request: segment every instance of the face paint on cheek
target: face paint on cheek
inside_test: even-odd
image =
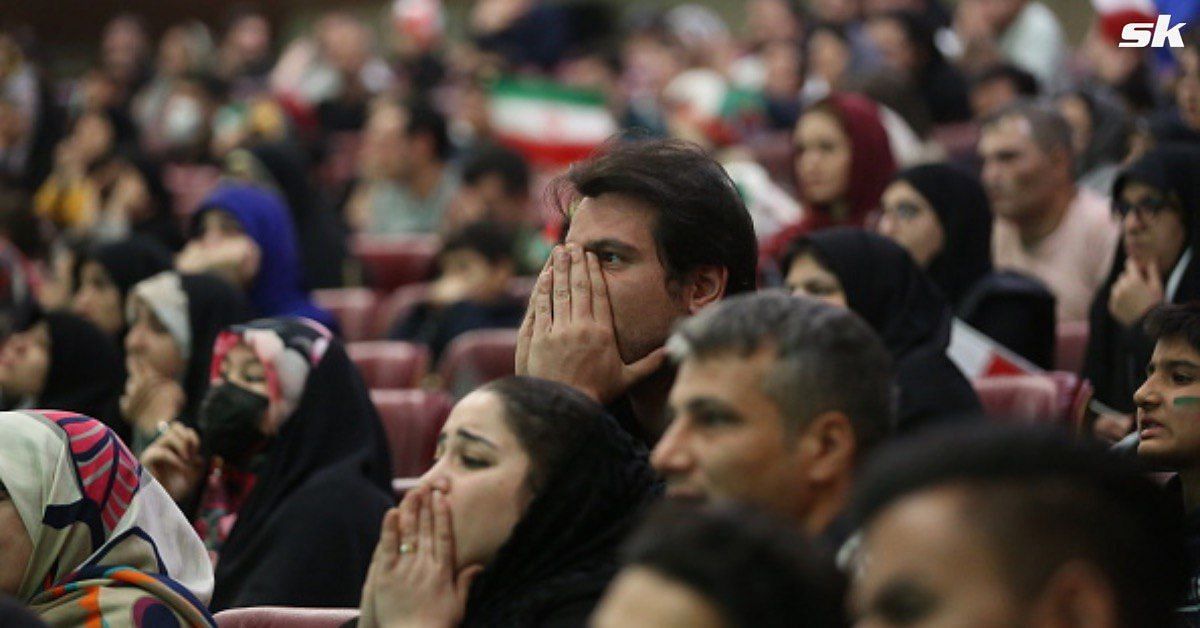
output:
[[[1172,403],[1173,407],[1179,408],[1187,410],[1200,411],[1200,397],[1190,396],[1182,396],[1174,399]]]

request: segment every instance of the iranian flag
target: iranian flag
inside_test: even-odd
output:
[[[599,92],[568,87],[541,80],[525,79],[504,79],[493,85],[490,95],[489,114],[492,129],[500,142],[521,153],[534,164],[545,166],[561,166],[584,158],[618,130],[617,122],[606,107],[604,96]]]
[[[1031,375],[1045,373],[1042,369],[960,320],[954,318],[947,355],[969,380],[989,377],[1011,375]]]

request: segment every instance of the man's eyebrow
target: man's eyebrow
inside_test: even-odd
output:
[[[688,412],[693,414],[706,413],[740,418],[741,414],[736,407],[732,405],[711,397],[697,397],[686,402],[685,406]]]
[[[619,253],[628,256],[636,255],[638,251],[634,246],[619,240],[611,238],[601,238],[588,241],[584,245],[585,251],[594,252],[601,251]]]

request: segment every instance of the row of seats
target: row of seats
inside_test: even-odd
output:
[[[435,386],[445,389],[458,399],[482,383],[513,374],[518,330],[511,329],[486,329],[464,333],[450,343],[436,369],[437,381]],[[347,343],[347,353],[358,368],[369,389],[398,389],[427,387],[429,375],[435,372],[431,365],[430,351],[426,346],[404,341],[362,341]]]

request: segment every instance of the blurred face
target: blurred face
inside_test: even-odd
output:
[[[410,170],[411,160],[408,155],[408,142],[404,132],[407,116],[403,109],[393,106],[382,106],[373,112],[368,122],[363,149],[363,165],[371,176],[388,179],[403,179]]]
[[[140,61],[148,46],[145,33],[136,21],[118,18],[107,25],[101,46],[104,66],[121,80],[128,80],[139,65]]]
[[[703,500],[734,500],[755,505],[781,516],[800,520],[808,510],[810,498],[804,480],[804,463],[797,435],[789,432],[777,404],[761,388],[774,363],[774,349],[762,349],[748,358],[732,354],[685,360],[679,370],[668,400],[669,427],[653,451],[651,462],[667,482],[667,495],[673,498]]]
[[[207,212],[202,218],[198,238],[208,244],[218,244],[237,237],[247,237],[240,223],[229,213],[219,210]]]
[[[10,400],[39,396],[44,389],[50,365],[50,336],[45,324],[41,323],[25,331],[11,335],[0,351],[0,391]]]
[[[32,541],[22,520],[4,485],[0,482],[0,594],[11,596],[17,595],[26,569],[29,564],[32,553]]]
[[[813,111],[802,116],[797,126],[794,138],[797,153],[795,168],[805,202],[821,205],[835,202],[844,196],[849,184],[852,154],[850,139],[833,116],[823,111]]]
[[[916,52],[899,22],[893,19],[885,18],[878,18],[869,22],[867,31],[872,43],[879,53],[888,68],[905,74],[910,75],[918,69],[918,61]]]
[[[477,391],[467,396],[454,407],[439,437],[435,464],[420,481],[445,492],[450,510],[455,542],[456,568],[487,564],[508,539],[533,497],[527,481],[531,471],[531,460],[505,419],[502,399],[493,392]]]
[[[1072,148],[1075,155],[1082,155],[1087,149],[1091,141],[1092,131],[1092,123],[1091,114],[1085,102],[1077,96],[1071,95],[1058,99],[1057,108],[1067,121],[1071,128],[1072,138]]]
[[[269,52],[271,32],[269,23],[263,15],[248,15],[238,20],[232,27],[228,36],[230,42],[239,53],[246,59],[256,59],[266,56]]]
[[[798,20],[786,2],[782,0],[753,0],[746,5],[746,28],[752,41],[762,42],[787,40],[795,42],[799,37],[800,25]]]
[[[1189,72],[1180,78],[1176,87],[1176,103],[1180,114],[1186,124],[1193,128],[1200,128],[1200,72]]]
[[[846,297],[840,281],[836,275],[826,268],[811,254],[799,255],[794,261],[785,278],[785,285],[794,295],[812,297],[842,308],[848,308]]]
[[[765,46],[761,54],[766,71],[766,79],[764,85],[764,92],[777,97],[793,99],[798,95],[801,85],[802,61],[800,57],[800,49],[795,42],[790,40],[777,42]]]
[[[476,251],[468,249],[459,249],[443,253],[440,258],[443,280],[455,282],[465,287],[461,293],[464,299],[486,302],[496,299],[505,292],[508,280],[512,275],[511,263],[505,262],[494,264],[481,254]]]
[[[251,347],[243,343],[238,343],[227,352],[221,362],[219,369],[219,376],[223,381],[231,383],[250,391],[269,398],[270,390],[265,367]]]
[[[722,628],[726,625],[717,608],[692,589],[649,568],[633,566],[621,571],[605,593],[590,621],[591,628]]]
[[[982,120],[1005,107],[1017,101],[1020,96],[1015,86],[1007,80],[992,80],[976,86],[972,88],[970,94],[971,108],[976,120]]]
[[[1017,221],[1036,217],[1050,210],[1049,201],[1058,188],[1070,182],[1061,174],[1066,168],[1037,145],[1028,122],[1021,117],[1010,117],[1001,120],[984,130],[978,148],[983,159],[982,182],[988,194],[994,213],[1001,218]]]
[[[1124,238],[1124,245],[1127,255],[1143,264],[1155,263],[1163,274],[1169,273],[1184,248],[1185,240],[1184,225],[1177,205],[1156,188],[1137,182],[1130,181],[1122,190],[1119,206],[1124,206],[1121,222]]]
[[[1147,369],[1147,378],[1133,397],[1137,408],[1137,427],[1140,437],[1138,456],[1178,468],[1195,468],[1200,462],[1200,355],[1183,339],[1167,338],[1158,341]]]
[[[927,627],[1015,628],[1023,625],[1023,605],[1004,580],[998,558],[974,527],[964,522],[962,489],[950,487],[929,489],[904,497],[884,509],[867,528],[854,575],[850,600],[857,617],[856,628]]]
[[[174,338],[162,324],[154,312],[142,299],[135,297],[133,308],[134,318],[124,341],[128,360],[141,360],[158,374],[168,380],[177,381],[182,378],[186,365],[180,348]]]
[[[165,34],[160,46],[158,60],[158,68],[160,72],[169,77],[182,77],[189,71],[192,62],[191,55],[188,49],[186,31],[179,29],[171,29]]]
[[[834,90],[840,85],[848,70],[851,59],[852,52],[846,42],[828,31],[821,30],[812,34],[807,41],[808,75],[826,80]]]
[[[125,327],[122,298],[119,289],[101,264],[94,261],[88,261],[83,264],[80,274],[80,283],[72,299],[72,311],[82,317],[86,318],[110,336],[117,336]]]
[[[594,198],[583,198],[574,211],[565,241],[582,245],[585,250],[596,254],[608,289],[619,353],[625,364],[635,362],[664,344],[675,321],[690,313],[674,286],[668,287],[667,272],[659,258],[652,231],[655,223],[655,212],[636,200],[620,194],[606,193]]]
[[[887,188],[882,197],[883,213],[877,228],[879,233],[892,239],[906,249],[921,268],[926,268],[944,247],[944,232],[937,215],[928,201],[919,191],[906,181],[896,181]]]
[[[92,164],[108,153],[113,144],[114,138],[113,130],[108,121],[101,116],[92,114],[82,116],[76,125],[70,140],[85,164]]]
[[[1009,26],[1024,7],[1028,0],[972,0],[981,6],[981,12],[988,24],[993,25],[993,32],[998,33]]]

